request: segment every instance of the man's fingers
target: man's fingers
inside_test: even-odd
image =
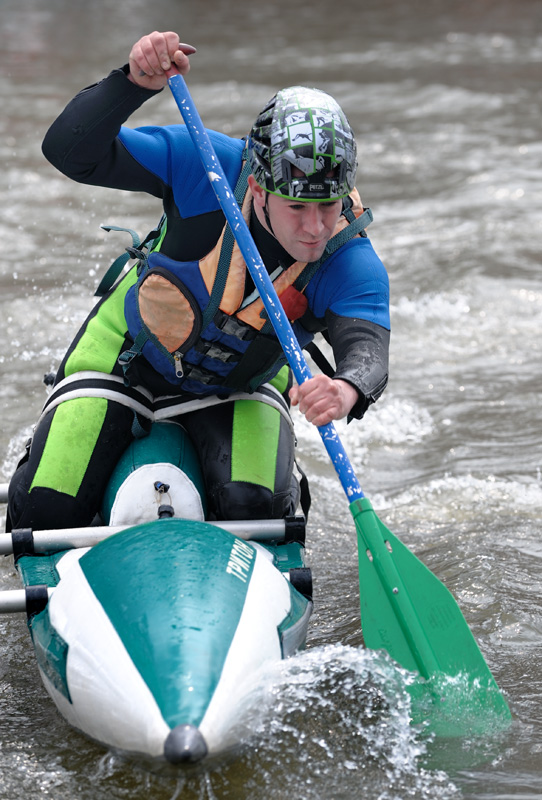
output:
[[[165,70],[169,68],[170,62],[167,37],[156,32],[141,40],[141,47],[142,53],[149,71],[142,65],[142,67],[148,75],[163,74]]]
[[[180,43],[178,34],[172,31],[162,32],[155,31],[143,37],[135,43],[130,54],[130,64],[131,78],[140,85],[150,89],[159,90],[164,86],[167,79],[167,75],[174,67],[180,74],[187,74],[190,68],[189,56],[196,52],[196,48],[188,43]]]

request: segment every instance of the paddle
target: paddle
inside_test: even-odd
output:
[[[326,424],[318,429],[349,502],[358,537],[362,632],[366,646],[371,649],[384,649],[403,667],[442,684],[442,678],[466,676],[476,695],[469,696],[478,714],[484,710],[494,713],[504,720],[510,720],[510,711],[454,598],[448,590],[414,554],[394,536],[378,518],[370,502],[364,495],[333,424]],[[311,373],[257,249],[182,76],[170,70],[169,85],[207,175],[237,242],[298,384],[311,378]],[[457,735],[457,720],[450,719],[444,726],[444,734]]]

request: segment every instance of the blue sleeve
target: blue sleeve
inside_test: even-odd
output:
[[[389,303],[389,281],[386,269],[374,250],[368,238],[356,237],[348,242],[327,260],[310,282],[306,290],[306,294],[310,308],[317,318],[324,319],[327,310],[339,316],[365,320],[390,330]]]
[[[160,181],[172,189],[175,203],[182,217],[187,218],[219,209],[219,204],[205,172],[187,129],[183,124],[163,127],[121,128],[119,139],[130,154],[142,167],[157,176]],[[235,186],[240,170],[244,142],[227,136],[218,132],[208,130],[209,136],[230,183]]]

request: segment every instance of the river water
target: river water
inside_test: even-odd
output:
[[[390,387],[361,424],[337,425],[361,483],[384,522],[452,590],[514,714],[509,730],[451,740],[431,739],[410,726],[404,675],[380,655],[362,651],[355,533],[348,506],[316,431],[296,416],[301,461],[311,477],[314,499],[308,533],[308,553],[315,579],[315,611],[307,652],[272,671],[262,683],[257,713],[245,720],[249,745],[240,752],[192,772],[160,774],[106,752],[65,725],[41,686],[23,617],[0,618],[0,799],[17,800],[39,793],[54,800],[280,798],[424,798],[496,800],[542,798],[542,578],[541,511],[542,378],[540,245],[542,230],[542,4],[537,0],[368,0],[332,6],[319,0],[265,4],[226,1],[114,0],[1,0],[0,7],[0,231],[4,254],[0,264],[0,481],[7,481],[44,400],[43,374],[54,369],[91,304],[99,276],[126,243],[100,230],[100,223],[127,225],[144,233],[153,226],[161,210],[152,198],[78,186],[54,171],[43,159],[39,144],[48,125],[75,92],[125,62],[132,42],[151,29],[174,29],[199,48],[188,83],[206,125],[243,136],[259,108],[279,87],[296,83],[319,86],[338,98],[357,133],[361,155],[358,188],[376,218],[368,233],[391,274],[392,330]],[[133,124],[178,122],[178,111],[166,91],[134,116]],[[19,587],[11,558],[0,563],[0,588]]]

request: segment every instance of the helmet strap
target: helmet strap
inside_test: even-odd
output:
[[[270,219],[268,206],[269,196],[269,192],[266,192],[265,201],[263,208],[264,217],[269,230],[272,234],[276,238]]]

